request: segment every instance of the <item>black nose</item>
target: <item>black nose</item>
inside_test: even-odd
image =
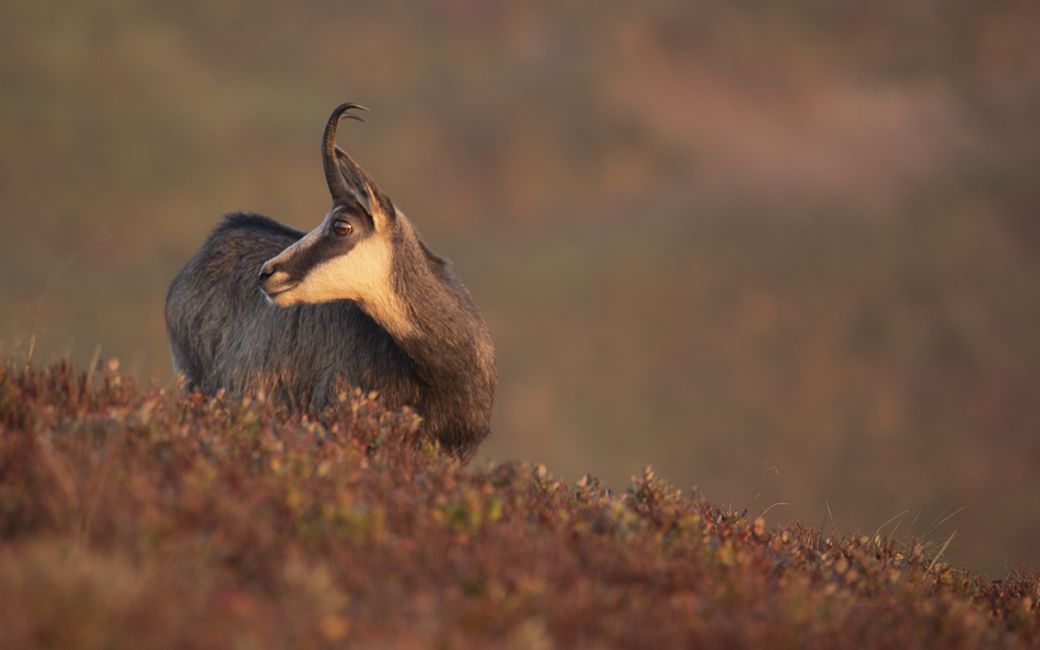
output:
[[[264,264],[261,269],[259,274],[258,281],[261,285],[268,279],[276,272],[274,265],[268,264]]]

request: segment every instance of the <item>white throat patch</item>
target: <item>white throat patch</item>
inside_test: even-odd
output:
[[[392,275],[393,250],[390,243],[376,233],[359,241],[349,252],[324,261],[310,269],[297,286],[274,297],[274,302],[283,307],[298,304],[316,304],[342,300],[355,301],[372,317],[396,337],[408,336],[414,328],[403,303],[393,288]],[[318,238],[321,226],[277,257],[296,255]]]

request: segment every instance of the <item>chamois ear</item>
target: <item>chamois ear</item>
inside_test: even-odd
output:
[[[384,194],[347,152],[337,145],[334,150],[340,174],[344,182],[345,187],[361,207],[365,209],[374,221],[385,223],[394,219],[396,215],[395,208],[390,198]]]
[[[327,122],[322,137],[322,162],[327,184],[334,204],[367,213],[378,227],[385,224],[395,216],[394,208],[388,197],[381,193],[376,185],[347,153],[336,145],[336,132],[340,120],[344,118],[365,121],[351,110],[369,110],[362,106],[348,102],[341,104],[334,109]]]

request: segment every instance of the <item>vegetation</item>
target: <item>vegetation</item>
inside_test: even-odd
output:
[[[1020,574],[993,583],[945,563],[943,539],[927,543],[878,533],[831,538],[812,528],[770,526],[759,513],[729,511],[674,489],[645,469],[624,492],[611,492],[590,476],[568,486],[539,465],[514,463],[467,466],[422,440],[419,417],[384,410],[373,396],[343,393],[340,405],[317,419],[282,413],[269,403],[140,388],[111,362],[87,374],[64,362],[42,369],[7,361],[0,372],[0,603],[1,647],[294,647],[350,644],[355,647],[827,647],[1035,647],[1040,641],[1040,574]]]

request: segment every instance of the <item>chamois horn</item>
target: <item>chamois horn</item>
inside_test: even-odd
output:
[[[371,213],[368,200],[360,201],[356,191],[349,186],[340,170],[336,153],[336,132],[339,121],[344,117],[364,122],[360,116],[347,112],[353,109],[368,110],[366,107],[348,102],[339,105],[332,112],[324,129],[322,145],[324,171],[329,190],[335,202],[351,205],[358,204]],[[362,172],[359,180],[364,184],[368,183]],[[360,188],[367,194],[369,188]],[[358,167],[356,171],[361,172]]]

